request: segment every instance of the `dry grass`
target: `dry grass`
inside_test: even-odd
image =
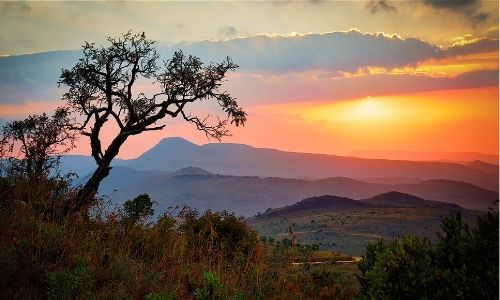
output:
[[[200,216],[196,212],[186,209],[175,215],[165,215],[153,223],[127,221],[119,212],[106,213],[98,204],[90,214],[62,214],[67,211],[68,199],[74,198],[74,192],[62,182],[31,182],[19,180],[9,182],[3,181],[0,194],[0,299],[77,298],[120,299],[216,299],[352,299],[357,292],[356,283],[339,270],[324,270],[319,271],[293,266],[292,262],[305,255],[300,249],[276,243],[272,244],[262,242],[257,234],[242,220],[230,214],[208,212]],[[326,253],[317,253],[317,257],[328,257]]]

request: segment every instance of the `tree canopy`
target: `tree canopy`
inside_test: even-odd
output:
[[[60,155],[68,151],[73,148],[76,137],[75,132],[68,128],[72,122],[68,115],[68,111],[62,108],[58,108],[52,116],[48,117],[45,113],[38,115],[30,115],[26,119],[13,121],[8,123],[2,128],[0,144],[0,157],[8,158],[6,163],[9,175],[18,176],[24,176],[32,178],[48,177],[50,172],[56,171],[60,159]]]
[[[82,201],[82,205],[86,205],[97,191],[100,181],[109,174],[111,162],[129,136],[148,131],[164,129],[165,125],[157,123],[167,117],[175,118],[180,117],[193,124],[210,138],[220,139],[230,134],[227,128],[228,122],[239,126],[245,124],[246,114],[236,101],[228,92],[219,90],[227,73],[238,68],[229,57],[219,63],[204,64],[199,58],[176,51],[170,59],[160,64],[154,41],[148,39],[145,34],[134,34],[129,32],[118,38],[108,38],[108,45],[99,47],[92,43],[86,43],[83,47],[83,56],[72,69],[63,69],[60,79],[60,84],[67,86],[69,90],[64,94],[63,99],[74,113],[83,117],[80,123],[72,127],[90,138],[91,153],[98,167],[81,191],[79,196]],[[186,110],[187,104],[210,99],[218,104],[227,117],[222,119],[217,117],[215,123],[209,116],[203,117],[189,114]],[[107,147],[103,147],[102,138],[102,130],[105,125],[111,123],[119,129]]]

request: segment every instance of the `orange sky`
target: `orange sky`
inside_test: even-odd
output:
[[[5,9],[0,10],[0,25],[11,29],[0,32],[0,55],[10,55],[14,57],[0,57],[0,64],[6,71],[0,70],[0,122],[23,118],[29,114],[52,111],[61,104],[62,89],[55,90],[60,68],[52,73],[36,69],[36,56],[25,65],[18,54],[63,49],[75,49],[85,41],[102,43],[105,36],[115,36],[129,29],[143,30],[158,42],[161,51],[186,47],[204,60],[230,55],[241,67],[222,84],[248,113],[248,122],[244,128],[230,127],[233,134],[222,141],[291,151],[348,155],[354,152],[380,153],[389,151],[420,152],[413,159],[433,159],[423,152],[471,152],[498,154],[499,132],[498,57],[498,1],[483,1],[465,11],[447,4],[436,7],[426,2],[390,1],[394,9],[371,11],[363,1],[321,1],[317,3],[302,2],[277,4],[242,2],[196,4],[204,9],[193,9],[193,3],[94,3],[84,6],[78,3],[35,3],[3,5]],[[179,120],[166,119],[166,130],[145,133],[130,138],[119,153],[120,158],[133,158],[148,150],[165,137],[180,136],[198,144],[213,143],[191,125]],[[196,103],[189,111],[204,115],[219,112],[214,105]],[[90,151],[86,137],[82,137],[73,153],[89,155]],[[172,18],[163,18],[157,14],[167,9],[177,12]],[[231,11],[226,18],[208,18],[211,14],[224,12]],[[114,133],[111,125],[105,132],[105,141]],[[95,25],[102,19],[109,20],[107,26]],[[483,21],[477,21],[476,15],[487,15]],[[122,15],[133,16],[124,24]],[[151,92],[149,86],[143,86],[146,92]],[[387,154],[382,158],[396,158]]]

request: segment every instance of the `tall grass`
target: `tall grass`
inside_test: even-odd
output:
[[[284,243],[265,242],[241,219],[227,212],[215,213],[210,211],[201,215],[187,207],[175,214],[165,214],[153,222],[145,220],[140,221],[127,219],[120,210],[111,211],[102,208],[102,202],[97,201],[91,213],[67,213],[75,192],[63,181],[54,180],[40,181],[2,179],[0,194],[0,299],[37,299],[41,298],[60,299],[76,298],[119,299],[312,299],[353,298],[356,292],[356,283],[339,270],[318,270],[292,265],[293,261],[304,258],[304,250]]]

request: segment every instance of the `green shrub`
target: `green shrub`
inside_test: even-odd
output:
[[[67,299],[74,298],[78,296],[86,295],[87,296],[91,294],[91,290],[94,283],[94,277],[86,265],[86,264],[79,260],[74,270],[70,271],[66,269],[62,269],[47,273],[49,299]]]
[[[211,272],[203,272],[203,282],[202,287],[196,290],[195,294],[197,300],[219,300],[228,299],[226,287],[221,283],[217,275]]]
[[[499,246],[498,241],[499,234],[498,227],[499,223],[498,214],[488,213],[477,218],[477,227],[471,230],[467,224],[463,222],[460,214],[443,219],[442,225],[443,233],[438,235],[438,243],[434,248],[425,240],[409,236],[389,242],[380,241],[367,245],[365,257],[359,265],[359,276],[360,290],[363,298],[372,299],[498,299],[498,282],[499,278],[498,257]]]

